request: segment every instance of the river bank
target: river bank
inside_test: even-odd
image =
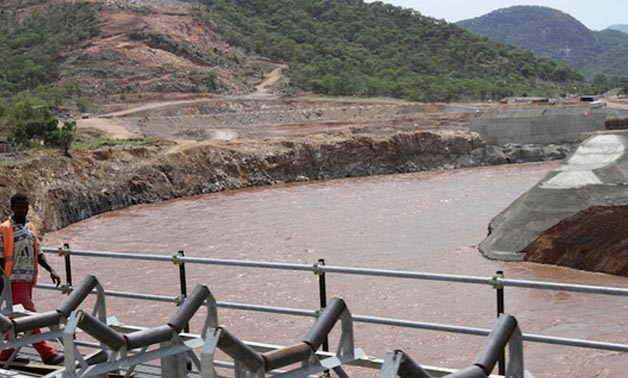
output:
[[[176,198],[240,188],[290,182],[446,169],[562,158],[568,151],[568,146],[554,146],[544,147],[516,146],[498,147],[485,145],[478,135],[465,130],[395,132],[388,135],[360,135],[312,136],[291,139],[273,138],[263,140],[209,141],[187,145],[176,145],[169,141],[139,145],[106,146],[93,150],[75,150],[69,158],[57,152],[39,153],[29,159],[7,160],[0,171],[0,199],[4,205],[15,191],[23,191],[32,195],[31,217],[43,232],[52,231],[101,213],[141,203],[151,203]],[[3,212],[8,216],[8,205]]]
[[[507,165],[334,180],[244,189],[131,207],[92,218],[46,235],[44,244],[54,248],[69,242],[72,249],[162,255],[168,262],[106,259],[72,256],[73,277],[77,281],[86,274],[96,275],[107,290],[176,296],[179,289],[179,266],[168,260],[181,249],[190,257],[306,264],[313,264],[323,257],[327,265],[479,276],[488,278],[502,270],[508,279],[561,282],[599,286],[626,287],[627,278],[528,262],[507,262],[484,259],[476,246],[486,235],[486,226],[490,219],[546,175],[557,162]],[[483,328],[491,328],[495,317],[495,289],[489,286],[346,275],[327,273],[328,297],[341,296],[353,314]],[[625,301],[615,297],[510,287],[505,290],[505,310],[516,317],[524,333],[626,344],[627,331],[623,325]],[[313,310],[319,308],[318,277],[307,271],[301,272],[186,263],[188,287],[205,283],[219,301]],[[386,350],[404,349],[422,364],[462,368],[475,358],[484,341],[482,337],[355,323],[356,347],[364,348],[367,354],[381,358]],[[530,343],[525,344],[526,367],[537,377],[619,377],[626,368],[626,357],[622,353]],[[309,318],[219,308],[220,323],[245,340],[289,346],[312,326]],[[173,304],[108,296],[107,312],[127,324],[157,326],[168,320],[176,309]],[[39,290],[37,303],[41,310],[56,308],[60,299],[57,291]],[[62,272],[64,258],[51,253],[50,262]],[[197,319],[190,329],[199,331],[202,319]],[[352,376],[371,377],[366,371]]]

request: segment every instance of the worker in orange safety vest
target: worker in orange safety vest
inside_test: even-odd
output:
[[[49,265],[40,247],[35,226],[28,220],[29,200],[25,194],[17,193],[11,199],[11,208],[13,215],[5,222],[0,225],[0,246],[2,250],[0,264],[11,283],[11,291],[13,304],[21,304],[27,310],[36,312],[32,297],[32,290],[37,281],[38,265],[40,265],[50,273],[51,280],[58,287],[61,281],[59,275]],[[32,344],[45,364],[56,365],[61,364],[64,360],[63,354],[50,347],[47,342],[43,341]],[[6,360],[14,353],[12,349],[0,351],[0,360]],[[20,358],[13,361],[29,362],[25,358]],[[36,329],[31,334],[40,334],[40,330]]]

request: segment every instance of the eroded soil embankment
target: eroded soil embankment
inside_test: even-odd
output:
[[[75,151],[70,158],[55,154],[32,159],[26,163],[5,166],[0,175],[0,202],[6,204],[15,191],[25,191],[32,196],[32,218],[43,231],[55,230],[97,214],[140,203],[156,202],[179,197],[245,187],[297,181],[314,180],[472,166],[484,164],[482,142],[476,134],[457,131],[437,132],[397,133],[385,137],[321,138],[320,142],[313,137],[303,140],[240,141],[232,143],[208,144],[169,152],[170,146],[157,145],[143,146],[107,147],[92,151]],[[5,216],[9,209],[4,208]]]
[[[583,270],[603,272],[628,277],[628,240],[626,236],[628,232],[628,206],[615,206],[613,207],[593,207],[565,219],[544,233],[526,248],[525,260],[535,262],[561,265]]]

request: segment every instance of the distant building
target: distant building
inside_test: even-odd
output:
[[[594,95],[584,95],[580,97],[580,101],[587,102],[591,102],[596,101],[598,100],[598,96]]]

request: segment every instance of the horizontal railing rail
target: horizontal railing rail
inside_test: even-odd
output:
[[[620,296],[628,296],[628,289],[623,288],[536,281],[518,280],[502,278],[498,276],[485,277],[404,271],[375,269],[359,268],[314,264],[296,264],[265,262],[241,260],[220,259],[143,254],[129,253],[70,250],[64,250],[48,248],[43,248],[44,252],[68,255],[152,261],[158,261],[176,263],[187,263],[228,266],[297,271],[309,271],[315,273],[332,273],[358,275],[387,277],[474,284],[478,284],[494,286],[510,286],[515,287],[565,291]]]

